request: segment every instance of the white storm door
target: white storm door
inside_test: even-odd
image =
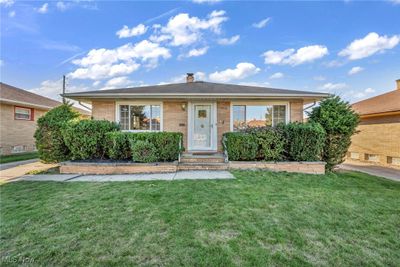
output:
[[[196,149],[203,150],[212,149],[212,104],[193,104],[193,121],[192,144],[192,149]]]

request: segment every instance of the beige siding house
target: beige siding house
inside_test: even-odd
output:
[[[360,132],[352,137],[352,143],[349,149],[348,156],[348,161],[355,161],[366,162],[386,166],[400,168],[400,80],[397,80],[397,88],[393,91],[355,103],[351,106],[360,116],[360,123],[357,129]]]
[[[35,150],[35,141],[33,136],[36,129],[36,122],[41,116],[54,107],[61,105],[61,102],[56,101],[9,85],[4,83],[0,83],[0,155],[5,155],[24,152],[30,152]],[[80,113],[86,116],[90,116],[88,112],[79,109]]]
[[[328,94],[322,93],[277,89],[249,86],[203,82],[194,80],[193,74],[189,73],[185,83],[95,91],[90,92],[68,93],[63,96],[92,105],[92,115],[94,119],[102,119],[119,122],[122,130],[129,131],[170,131],[183,133],[183,142],[187,151],[203,151],[216,152],[222,150],[221,140],[224,132],[235,131],[248,126],[275,125],[280,122],[303,121],[303,105],[320,100]]]

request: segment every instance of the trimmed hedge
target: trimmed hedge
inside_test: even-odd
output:
[[[91,159],[104,159],[106,152],[106,146],[105,137],[106,133],[119,130],[119,126],[115,123],[104,120],[84,120],[80,121],[74,121],[67,123],[62,130],[62,134],[65,142],[67,146],[71,152],[71,159],[75,160],[78,159],[84,160]]]
[[[177,160],[181,151],[183,151],[183,147],[179,151],[179,142],[181,142],[183,136],[182,133],[172,132],[144,132],[140,133],[124,132],[114,132],[106,134],[107,154],[111,159],[120,160],[125,160],[131,158],[132,153],[131,150],[132,145],[139,141],[145,141],[153,144],[156,150],[157,154],[156,161],[172,161]]]
[[[285,147],[285,141],[284,136],[280,128],[270,127],[258,127],[254,128],[249,128],[243,131],[246,133],[253,135],[258,145],[256,160],[275,161],[283,160],[283,156]]]
[[[148,163],[155,162],[158,160],[156,147],[151,142],[139,140],[131,144],[132,161],[139,162]]]
[[[277,126],[282,130],[285,140],[287,140],[285,150],[285,155],[288,160],[297,161],[317,161],[321,160],[325,139],[325,131],[320,124],[316,123],[288,123],[290,124]]]
[[[58,162],[70,159],[70,151],[65,143],[61,132],[64,124],[71,120],[79,117],[79,113],[73,110],[70,104],[64,104],[50,110],[36,121],[38,126],[34,134],[34,138],[36,139],[35,143],[38,150],[40,160],[47,163],[54,162]]]
[[[314,123],[290,123],[286,125],[282,124],[276,127],[263,127],[250,129],[246,129],[240,132],[231,132],[223,134],[225,142],[223,142],[224,148],[228,153],[229,160],[236,161],[252,161],[256,160],[275,161],[283,160],[298,161],[316,161],[321,160],[325,138],[325,132],[321,125]]]
[[[256,139],[254,135],[246,133],[238,132],[229,132],[224,134],[225,142],[223,142],[224,148],[228,153],[229,160],[236,161],[251,161],[256,159],[258,152],[258,144]]]

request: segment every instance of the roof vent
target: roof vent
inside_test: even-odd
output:
[[[194,82],[194,73],[187,73],[186,81],[187,83],[191,83]]]
[[[395,89],[400,90],[400,79],[397,79],[396,82],[397,88]]]

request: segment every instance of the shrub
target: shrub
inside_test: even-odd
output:
[[[254,136],[254,135],[246,133],[238,132],[229,132],[224,134],[224,143],[223,141],[224,148],[228,153],[229,160],[238,161],[242,161],[240,160],[246,161],[255,160],[257,156],[258,148],[258,144]]]
[[[286,125],[279,125],[278,128],[281,128],[286,142],[285,151],[285,155],[288,160],[299,161],[316,161],[321,160],[322,153],[325,140],[325,131],[320,124],[316,123],[290,123]]]
[[[326,138],[324,146],[322,159],[326,162],[326,170],[331,171],[334,166],[343,162],[347,151],[351,143],[351,137],[355,132],[359,121],[359,117],[351,108],[350,104],[341,100],[339,96],[332,96],[323,100],[318,107],[315,107],[309,114],[309,121],[311,122],[320,123],[326,133]]]
[[[138,162],[142,162],[146,163],[155,162],[158,160],[157,154],[157,150],[154,144],[151,143],[147,141],[138,140],[138,141],[132,143],[131,147],[132,159],[133,161]]]
[[[131,153],[130,144],[128,138],[128,133],[116,131],[112,132],[106,133],[105,138],[105,146],[106,154],[110,159],[119,160],[126,160],[131,158]]]
[[[156,149],[157,153],[157,161],[173,161],[178,159],[179,154],[184,148],[179,149],[179,143],[182,139],[182,133],[172,132],[145,132],[143,133],[127,133],[127,138],[131,144],[138,141],[146,141],[154,145]]]
[[[70,104],[63,104],[48,111],[44,116],[40,117],[37,121],[38,126],[35,132],[34,136],[40,159],[45,162],[58,162],[70,159],[70,151],[66,145],[62,136],[61,131],[62,128],[65,123],[71,120],[79,117],[79,113],[73,110]]]
[[[285,145],[285,141],[284,137],[280,128],[268,127],[258,127],[256,128],[249,128],[243,131],[249,134],[253,135],[258,145],[256,158],[260,160],[273,161],[277,161],[282,159],[283,157]]]
[[[113,122],[111,122],[104,120],[82,120],[80,121],[73,121],[65,125],[62,131],[63,136],[65,143],[70,150],[72,155],[71,159],[103,159],[105,155],[106,142],[105,136],[107,132],[118,131],[118,125]]]
[[[140,133],[122,132],[111,132],[106,134],[106,154],[112,159],[119,160],[123,160],[131,158],[131,145],[139,141],[146,141],[154,145],[156,149],[157,153],[157,161],[172,161],[177,160],[181,151],[183,151],[183,147],[179,148],[179,143],[182,139],[182,134],[174,132],[144,132]]]

